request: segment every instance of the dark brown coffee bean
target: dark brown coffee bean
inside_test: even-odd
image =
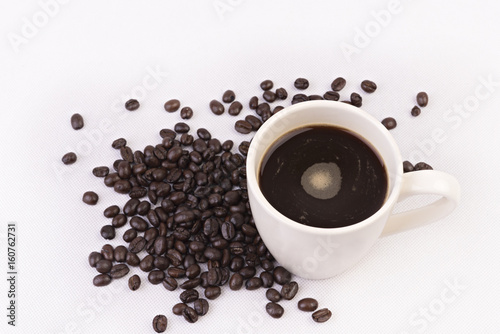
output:
[[[259,104],[258,99],[258,97],[257,96],[253,96],[249,101],[249,108],[252,110],[256,110]]]
[[[102,253],[96,252],[95,251],[90,253],[88,258],[89,264],[92,267],[96,267],[96,265],[99,261],[103,259]]]
[[[419,92],[417,95],[417,104],[421,107],[426,107],[428,103],[428,96],[426,92]]]
[[[410,172],[414,171],[414,167],[412,163],[408,161],[404,161],[403,164],[403,169],[404,173]]]
[[[419,116],[421,112],[421,110],[418,106],[414,106],[411,111],[411,115],[415,117]]]
[[[262,288],[263,283],[260,277],[252,277],[246,281],[246,289],[249,290],[255,290],[260,288],[261,286]]]
[[[263,94],[264,101],[265,100],[270,103],[274,102],[276,99],[276,94],[273,92],[269,90],[265,91]]]
[[[140,262],[139,266],[141,270],[145,272],[149,272],[153,270],[154,268],[154,256],[150,254],[150,255],[145,256]]]
[[[101,259],[101,260],[97,262],[95,266],[96,270],[100,273],[108,273],[111,271],[112,265],[113,267],[112,261],[104,259]]]
[[[261,82],[260,87],[262,90],[267,91],[273,88],[273,82],[270,80],[263,80],[265,81]]]
[[[325,100],[338,101],[340,97],[339,93],[332,91],[327,91],[323,96],[323,97]]]
[[[188,303],[193,302],[199,298],[199,294],[197,290],[191,289],[183,291],[180,295],[180,298],[183,303]]]
[[[128,252],[127,254],[126,263],[130,266],[135,267],[139,266],[141,261],[140,260],[138,256],[134,253]]]
[[[75,163],[77,161],[77,157],[75,153],[74,152],[70,152],[63,155],[62,160],[63,164],[68,165]]]
[[[114,217],[113,216],[112,222],[112,226],[116,228],[119,228],[125,225],[127,221],[127,217],[123,214],[119,214]]]
[[[241,142],[238,148],[240,153],[245,156],[248,154],[249,146],[250,146],[250,142],[246,141],[242,141],[244,142]]]
[[[229,281],[229,288],[232,290],[237,291],[235,290],[240,290],[243,284],[244,280],[242,276],[238,273],[234,273],[231,277]]]
[[[178,303],[173,306],[172,311],[175,315],[182,315],[182,312],[185,311],[183,310],[189,306],[183,303]]]
[[[138,109],[140,105],[138,101],[134,99],[129,99],[125,104],[125,108],[129,111],[134,111]]]
[[[420,162],[416,164],[415,163],[414,169],[415,171],[424,170],[433,170],[433,168],[428,164],[424,162]]]
[[[326,308],[324,308],[317,311],[312,314],[312,317],[315,322],[322,323],[327,321],[331,318],[332,314],[330,310]]]
[[[275,289],[273,288],[271,288],[266,291],[266,298],[272,302],[279,302],[281,299],[282,298],[280,293]]]
[[[273,115],[284,109],[284,107],[282,106],[277,106],[273,109],[272,113]]]
[[[207,129],[203,128],[199,128],[197,131],[197,134],[200,139],[207,140],[207,141],[211,139],[211,134]]]
[[[264,114],[270,113],[270,105],[268,103],[264,102],[264,103],[259,104],[256,110],[256,113],[260,116],[262,116]]]
[[[170,267],[169,269],[168,267],[167,273],[170,277],[177,278],[181,278],[185,276],[186,274],[186,270],[181,268],[175,267]]]
[[[294,84],[295,88],[302,90],[307,89],[309,87],[309,83],[307,79],[303,78],[299,78],[295,80]]]
[[[129,267],[125,264],[116,264],[111,268],[110,275],[113,279],[117,279],[123,277],[129,273]]]
[[[98,287],[105,286],[109,285],[111,282],[111,277],[107,274],[100,274],[96,276],[95,276],[93,280],[93,284]]]
[[[157,315],[153,320],[152,326],[156,333],[162,333],[166,330],[168,322],[167,318],[163,315]]]
[[[71,125],[74,130],[78,130],[84,127],[84,122],[83,118],[80,114],[76,113],[72,115],[71,120]]]
[[[207,300],[202,298],[200,298],[194,302],[193,307],[198,315],[201,316],[205,315],[208,312],[209,308],[209,304]]]
[[[361,88],[366,92],[368,93],[372,93],[377,89],[377,85],[372,81],[368,80],[363,80],[361,84]]]
[[[190,128],[187,124],[183,122],[178,122],[180,123],[175,124],[174,129],[177,133],[185,133],[189,132]]]
[[[266,311],[271,317],[276,318],[281,318],[284,313],[284,310],[282,306],[278,304],[273,302],[270,302],[266,304]]]
[[[188,119],[192,118],[193,114],[193,110],[189,107],[183,107],[180,112],[180,115],[182,119]]]
[[[331,87],[333,91],[338,91],[342,90],[345,86],[346,85],[346,81],[344,78],[340,77],[338,77],[332,82]]]
[[[209,105],[210,106],[210,110],[216,115],[220,115],[224,113],[224,107],[220,102],[216,100],[212,100]]]
[[[163,271],[157,270],[153,270],[149,272],[148,277],[148,281],[152,284],[156,285],[162,283],[165,277],[165,273]]]
[[[303,298],[305,299],[301,299],[298,303],[298,307],[301,311],[310,312],[315,311],[318,307],[318,301],[312,298]]]
[[[288,93],[287,93],[286,89],[282,88],[278,88],[276,91],[276,95],[278,99],[284,100],[288,97]]]
[[[197,288],[201,283],[201,278],[197,277],[199,278],[195,278],[184,281],[180,286],[181,289],[185,289],[185,290]]]
[[[361,107],[362,105],[362,97],[357,93],[352,93],[350,97],[351,104],[357,107]]]
[[[164,109],[168,112],[174,112],[178,110],[180,106],[180,101],[176,99],[172,99],[168,101],[164,104]]]
[[[289,300],[293,299],[297,293],[299,288],[297,283],[294,281],[293,281],[283,285],[281,291],[281,295],[284,299]]]
[[[195,323],[198,319],[198,315],[196,311],[192,308],[188,306],[183,310],[182,314],[185,320],[190,323]]]
[[[147,242],[143,237],[139,236],[138,236],[130,242],[129,249],[130,252],[134,253],[138,253],[143,250],[146,245],[146,241]]]
[[[219,297],[221,293],[221,288],[218,286],[210,286],[206,288],[204,293],[206,298],[210,300],[213,300]]]
[[[235,95],[234,91],[230,90],[228,90],[224,92],[222,99],[224,103],[232,103],[235,99]]]
[[[130,147],[126,146],[124,146],[120,148],[120,152],[122,159],[131,163],[135,160],[134,159],[133,153]]]
[[[163,129],[161,130],[160,130],[159,134],[163,139],[168,138],[175,139],[177,135],[174,130],[168,129]]]
[[[108,175],[109,173],[109,168],[105,166],[101,166],[99,167],[95,167],[92,172],[94,176],[99,177],[104,177]]]
[[[251,132],[252,132],[253,127],[252,126],[249,122],[242,120],[238,120],[235,124],[234,128],[235,128],[236,131],[243,134],[247,134]]]
[[[382,124],[389,130],[394,129],[397,125],[397,123],[395,119],[391,117],[388,117],[382,120]]]
[[[162,283],[165,289],[170,290],[168,291],[173,291],[177,289],[178,285],[178,284],[175,278],[171,277],[166,277],[163,281]]]
[[[124,138],[119,138],[115,140],[114,140],[112,144],[112,147],[115,149],[120,149],[122,147],[126,146],[127,142]]]
[[[114,250],[114,258],[116,262],[126,262],[126,257],[128,253],[128,251],[126,247],[122,245],[118,245]]]
[[[130,290],[134,291],[138,290],[141,284],[141,280],[139,276],[138,275],[134,275],[129,278],[128,285]]]
[[[95,192],[91,191],[88,191],[84,193],[82,199],[83,202],[89,205],[95,205],[98,201],[99,197],[98,196]]]
[[[274,279],[272,274],[270,272],[264,271],[262,273],[261,271],[260,277],[262,281],[262,285],[264,288],[268,288],[272,287],[274,283]]]
[[[228,109],[228,113],[232,116],[236,116],[239,115],[243,107],[241,103],[237,101],[236,101],[232,103]]]
[[[109,245],[110,244],[106,244],[102,246],[101,253],[104,259],[112,261],[114,261],[114,250],[113,246]]]
[[[291,275],[284,267],[280,266],[279,266],[275,268],[273,272],[273,275],[275,282],[281,285],[283,285],[289,283],[291,280]]]
[[[303,94],[297,94],[293,96],[292,100],[292,104],[296,104],[302,102],[308,101],[309,99],[307,95]]]

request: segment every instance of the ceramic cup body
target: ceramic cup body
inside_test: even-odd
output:
[[[293,105],[282,110],[267,121],[258,131],[252,141],[247,158],[247,178],[249,198],[253,216],[258,230],[267,247],[279,263],[293,273],[304,278],[319,279],[331,277],[344,271],[352,266],[366,254],[383,232],[389,234],[415,227],[440,218],[448,214],[455,208],[459,198],[459,186],[454,178],[442,172],[430,171],[413,172],[408,174],[420,174],[415,177],[407,178],[402,169],[402,159],[397,145],[387,129],[377,120],[358,108],[341,102],[325,101],[310,101]],[[269,147],[283,135],[295,129],[309,125],[331,125],[347,129],[356,133],[365,139],[377,150],[384,162],[388,176],[388,192],[385,203],[374,215],[358,223],[340,228],[320,228],[303,225],[286,217],[279,212],[266,200],[259,187],[258,178],[261,162]],[[400,215],[393,216],[393,221],[388,224],[394,206],[398,200],[413,194],[422,193],[441,194],[443,198],[429,206]],[[445,186],[434,190],[435,180]],[[418,221],[418,210],[422,219]]]

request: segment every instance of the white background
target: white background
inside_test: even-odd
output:
[[[2,1],[0,5],[0,118],[0,223],[0,333],[151,333],[151,319],[157,314],[167,314],[170,333],[310,333],[499,333],[498,307],[500,274],[498,172],[500,79],[499,6],[495,1],[401,1],[395,13],[380,15],[389,8],[389,0],[367,1],[360,5],[345,1],[245,1],[241,0],[195,1],[94,1],[72,1],[49,8],[53,15],[47,19],[39,2],[31,1]],[[126,279],[118,280],[104,289],[91,285],[95,271],[87,264],[87,255],[105,244],[98,232],[107,221],[101,211],[111,204],[124,204],[126,197],[115,194],[90,173],[94,166],[111,165],[118,155],[109,144],[118,137],[126,137],[133,150],[159,142],[158,130],[180,121],[179,113],[167,114],[162,108],[166,99],[177,98],[194,109],[195,115],[189,122],[193,130],[204,125],[217,138],[250,139],[233,131],[234,117],[212,115],[207,103],[230,87],[245,106],[243,116],[251,112],[245,105],[250,97],[260,93],[259,83],[268,77],[294,95],[293,82],[298,76],[310,79],[309,94],[324,93],[337,75],[349,80],[342,97],[359,90],[361,80],[372,79],[380,86],[374,94],[364,94],[363,109],[380,119],[393,115],[399,124],[392,132],[405,159],[421,159],[459,178],[463,193],[461,206],[449,217],[426,227],[380,240],[369,255],[351,270],[325,281],[296,280],[300,283],[299,299],[310,295],[334,312],[330,322],[315,324],[308,315],[297,310],[296,301],[284,302],[285,314],[279,321],[266,315],[264,290],[233,292],[225,288],[220,298],[211,304],[210,313],[191,326],[170,312],[179,295],[146,283],[136,292],[128,291]],[[18,315],[16,329],[7,325],[6,226],[9,221],[18,223]],[[431,101],[418,118],[410,116],[417,91],[427,90]],[[88,154],[79,154],[77,163],[68,168],[59,161],[65,152],[87,147]],[[131,94],[142,93],[140,110],[130,114],[121,105]],[[89,189],[100,194],[99,204],[93,207],[82,204],[81,195]],[[77,111],[85,118],[85,129],[73,131],[68,119]],[[143,82],[152,70],[163,72],[154,86],[144,90]],[[348,44],[357,50],[349,58],[341,49]],[[434,131],[442,132],[445,139],[438,143],[431,138]],[[459,284],[455,294],[449,290],[449,284]],[[497,83],[486,88],[480,80]],[[120,244],[122,230],[112,244]],[[99,130],[103,121],[109,128]],[[370,34],[363,40],[360,31]]]

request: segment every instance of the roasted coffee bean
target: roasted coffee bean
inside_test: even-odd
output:
[[[231,277],[229,281],[229,285],[230,289],[236,291],[236,290],[240,290],[242,286],[244,281],[243,276],[238,273],[234,273]]]
[[[125,231],[123,235],[123,239],[124,241],[129,243],[134,239],[137,237],[137,231],[134,229],[130,229],[126,231]]]
[[[297,293],[298,291],[298,284],[294,281],[293,281],[283,285],[281,291],[281,295],[284,299],[289,300],[293,299]]]
[[[304,94],[297,94],[293,96],[292,100],[292,104],[294,104],[307,101],[309,100],[308,96]]]
[[[113,187],[116,182],[120,180],[118,173],[109,173],[104,179],[104,184],[109,187]]]
[[[288,97],[288,93],[287,93],[286,89],[282,88],[278,88],[276,91],[276,97],[282,100],[284,100]]]
[[[134,99],[129,99],[125,104],[125,108],[129,111],[133,111],[137,110],[140,106],[139,102],[138,101]]]
[[[325,100],[338,101],[340,97],[339,93],[332,91],[327,91],[323,96],[323,97]]]
[[[167,159],[172,162],[177,162],[182,155],[182,148],[180,147],[174,147],[170,149],[167,154]]]
[[[273,82],[270,80],[263,80],[265,81],[261,82],[260,86],[262,90],[267,91],[273,88]]]
[[[109,173],[109,168],[105,166],[101,166],[99,167],[95,167],[92,172],[94,176],[99,177],[104,177],[108,175]]]
[[[130,182],[127,180],[120,180],[114,183],[113,187],[115,191],[116,192],[122,194],[128,194],[130,191],[132,187]]]
[[[302,90],[307,89],[309,87],[309,83],[307,79],[303,78],[299,78],[295,80],[294,84],[295,88]]]
[[[96,270],[100,273],[108,273],[111,271],[112,265],[113,267],[112,261],[104,259],[101,259],[101,260],[97,262],[95,266]]]
[[[106,244],[102,246],[101,253],[104,259],[112,261],[114,261],[114,250],[113,246],[109,245],[110,244]]]
[[[252,130],[257,131],[260,127],[262,125],[262,121],[260,120],[256,117],[252,115],[249,115],[245,117],[245,121],[247,122],[251,125],[252,129]]]
[[[124,146],[120,148],[120,152],[122,159],[127,161],[131,163],[135,160],[134,159],[133,153],[130,147],[126,146]]]
[[[244,266],[239,272],[239,274],[243,276],[244,279],[248,279],[254,276],[256,272],[256,271],[255,267],[248,266]]]
[[[190,128],[187,124],[183,122],[178,122],[180,123],[175,124],[174,129],[177,133],[185,133],[189,132]]]
[[[210,106],[210,110],[216,115],[220,115],[224,113],[224,107],[220,102],[216,100],[212,100],[209,105]]]
[[[153,320],[152,326],[156,333],[162,333],[166,330],[168,322],[167,318],[163,315],[157,315]]]
[[[352,93],[350,97],[350,100],[351,104],[357,107],[361,107],[362,105],[362,97],[357,93]]]
[[[186,273],[186,270],[181,268],[175,267],[170,267],[169,269],[168,267],[167,273],[170,277],[179,278],[185,277]]]
[[[280,111],[284,109],[284,107],[282,106],[277,106],[273,109],[272,113],[273,115]]]
[[[141,270],[145,272],[149,272],[153,270],[154,268],[154,256],[150,254],[150,255],[145,256],[140,262],[139,266]]]
[[[411,115],[415,117],[419,116],[421,112],[421,110],[418,106],[414,106],[411,111]]]
[[[133,253],[138,253],[143,250],[146,245],[146,241],[147,242],[143,237],[139,236],[138,236],[130,242],[129,247],[129,251]]]
[[[113,279],[117,279],[123,277],[129,273],[129,267],[125,264],[116,264],[111,268],[110,275]]]
[[[250,142],[246,141],[242,141],[244,142],[241,142],[238,148],[240,153],[245,156],[248,154],[249,146],[250,146]]]
[[[234,127],[236,131],[243,134],[247,134],[251,132],[252,132],[252,125],[248,122],[243,120],[239,120],[235,123]]]
[[[162,283],[165,277],[165,273],[163,271],[159,270],[153,270],[149,272],[148,277],[148,281],[152,284],[156,285]]]
[[[318,307],[318,301],[312,298],[303,298],[305,299],[301,299],[298,303],[298,308],[302,311],[308,312],[312,312],[316,310]]]
[[[126,263],[130,266],[135,267],[139,266],[141,261],[140,260],[138,256],[134,253],[128,252],[127,254]]]
[[[127,142],[124,138],[118,138],[112,142],[112,148],[116,149],[120,149],[122,147],[126,146]]]
[[[397,125],[397,123],[395,119],[391,117],[388,117],[382,120],[382,124],[389,130],[394,129]]]
[[[195,323],[198,319],[198,315],[196,311],[192,308],[188,306],[183,310],[182,314],[185,320],[190,323]]]
[[[172,99],[168,101],[164,104],[164,109],[168,112],[174,112],[178,110],[180,106],[180,101],[176,99]]]
[[[412,163],[408,161],[404,161],[403,164],[403,169],[404,173],[410,172],[414,171],[414,167]]]
[[[273,275],[275,282],[281,285],[283,285],[289,283],[291,280],[291,275],[284,267],[280,266],[279,266],[275,268],[273,272]]]
[[[377,89],[377,85],[372,81],[368,80],[363,80],[361,84],[361,88],[366,92],[368,93],[372,93]]]
[[[274,279],[272,274],[270,272],[264,271],[262,273],[261,271],[260,277],[262,281],[262,285],[264,288],[268,288],[272,287],[274,283]]]
[[[191,289],[189,289],[184,291],[180,294],[180,298],[183,303],[188,303],[193,302],[199,298],[199,294],[197,290]]]
[[[71,116],[71,125],[74,130],[78,130],[84,127],[84,122],[83,118],[80,114],[76,113]]]
[[[72,164],[76,162],[77,158],[76,154],[74,152],[70,152],[63,155],[62,160],[63,164],[68,165]]]
[[[266,304],[266,311],[271,317],[276,318],[281,318],[284,313],[284,310],[282,306],[278,304],[273,302],[270,302]]]
[[[166,277],[163,281],[162,283],[165,289],[170,290],[168,291],[173,291],[177,289],[178,285],[178,284],[175,278],[171,277]]]
[[[162,270],[162,271],[167,269],[168,268],[170,264],[170,260],[167,258],[163,256],[156,256],[154,260],[153,264],[156,269]]]
[[[137,214],[141,215],[142,216],[146,215],[150,210],[151,206],[150,202],[146,201],[141,201],[137,207]]]
[[[346,81],[344,78],[340,77],[338,77],[332,82],[331,87],[333,91],[338,91],[342,90],[345,86],[346,85]]]
[[[121,161],[118,165],[118,169],[117,171],[120,178],[125,179],[130,178],[130,177],[132,174],[132,170],[129,162],[125,161]]]
[[[217,261],[221,259],[222,257],[222,252],[219,250],[211,247],[207,247],[204,252],[204,256],[208,259],[210,260]]]
[[[263,283],[260,277],[252,277],[246,281],[246,289],[249,290],[255,290],[260,288],[261,286],[262,288]]]
[[[433,170],[433,168],[431,166],[424,162],[418,162],[420,163],[415,164],[414,169],[415,171],[424,170]]]
[[[112,218],[119,214],[120,210],[120,209],[117,205],[114,205],[110,206],[104,210],[103,215],[107,218]]]
[[[224,103],[232,103],[235,99],[235,95],[234,91],[230,90],[228,90],[224,92],[222,99]]]
[[[205,290],[205,292],[204,293],[206,298],[210,300],[213,300],[219,297],[221,293],[221,288],[218,286],[208,286]]]
[[[274,266],[273,262],[266,259],[262,259],[264,260],[261,260],[261,267],[265,270],[269,272],[272,272],[274,268]]]
[[[419,92],[417,95],[417,104],[421,107],[426,107],[428,103],[428,96],[426,92]]]
[[[203,128],[199,128],[197,131],[197,134],[200,139],[207,140],[207,141],[211,139],[211,134],[207,129]]]
[[[182,119],[188,119],[192,118],[193,114],[193,112],[192,108],[188,107],[183,107],[180,112],[180,115]]]
[[[131,218],[130,222],[130,226],[136,230],[140,232],[146,231],[148,227],[148,223],[142,218],[137,216],[135,216]]]
[[[241,227],[242,232],[247,236],[253,237],[254,236],[257,234],[257,231],[255,227],[254,227],[249,224],[243,224]],[[227,197],[227,194],[226,195]]]
[[[276,94],[273,92],[269,90],[265,91],[263,94],[264,101],[265,100],[270,103],[274,102],[276,99]]]
[[[280,301],[282,297],[280,293],[275,289],[273,288],[271,288],[266,291],[266,298],[272,302],[278,302]]]
[[[116,262],[126,262],[126,257],[128,253],[128,251],[126,247],[122,245],[118,245],[114,250],[114,258]]]
[[[134,291],[138,290],[141,284],[141,280],[139,276],[138,275],[134,275],[129,278],[128,285],[130,290]]]
[[[208,312],[209,308],[209,304],[207,300],[202,298],[200,298],[194,302],[193,307],[198,315],[201,316],[205,315]]]
[[[221,280],[221,272],[220,268],[210,268],[207,273],[207,280],[208,284],[212,286],[219,285],[219,284]]]
[[[259,104],[258,102],[258,98],[257,96],[253,96],[249,101],[249,108],[252,110],[256,110]]]
[[[99,197],[98,196],[95,192],[91,191],[90,191],[83,193],[82,201],[87,204],[90,205],[95,205],[98,201]]]
[[[93,284],[98,287],[105,286],[109,285],[111,282],[111,277],[107,274],[100,274],[96,276],[95,276],[93,280]]]
[[[175,139],[177,135],[176,132],[170,129],[161,129],[159,133],[160,137],[164,139],[166,138]]]
[[[228,111],[229,115],[234,116],[235,116],[239,115],[243,107],[241,103],[237,101],[236,101],[232,103],[228,109]]]
[[[326,308],[324,308],[317,311],[312,314],[312,317],[315,322],[322,323],[327,321],[331,318],[332,314],[330,310]]]
[[[185,311],[183,310],[189,306],[183,303],[178,303],[173,306],[172,311],[175,315],[182,315],[182,312]]]
[[[271,112],[270,105],[268,103],[264,102],[264,103],[259,104],[256,110],[256,113],[260,116],[264,115],[265,114],[270,114]]]
[[[96,265],[99,261],[103,259],[102,253],[96,252],[95,251],[90,253],[88,258],[89,264],[92,267],[96,267]]]
[[[190,279],[183,282],[180,286],[181,289],[193,289],[197,287],[201,284],[201,278],[192,278],[194,279]]]

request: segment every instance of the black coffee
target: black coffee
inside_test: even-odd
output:
[[[388,184],[388,177],[382,160],[370,145],[357,134],[338,127],[317,125],[299,128],[284,135],[270,147],[261,164],[259,181],[262,192],[271,205],[288,218],[306,225],[325,228],[341,227],[355,224],[373,215],[385,202]]]

